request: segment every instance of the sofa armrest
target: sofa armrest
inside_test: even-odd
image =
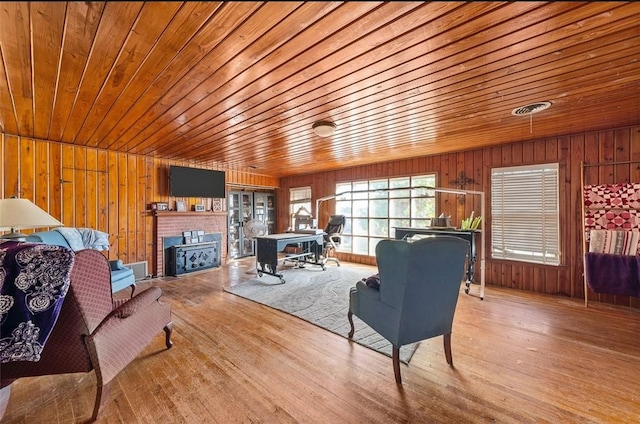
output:
[[[118,259],[116,260],[110,260],[109,262],[111,270],[112,271],[128,269],[129,268],[125,267],[122,261],[123,260]]]

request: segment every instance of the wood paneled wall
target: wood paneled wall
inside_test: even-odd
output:
[[[169,165],[195,166],[199,165],[133,155],[2,134],[0,150],[0,194],[2,198],[16,196],[29,199],[69,227],[88,227],[108,233],[111,246],[106,254],[111,259],[121,259],[127,263],[147,260],[151,268],[155,254],[155,241],[153,231],[153,215],[150,209],[151,202],[168,202],[172,208],[176,200],[185,200],[189,206],[198,203],[204,203],[207,210],[211,210],[211,199],[169,197]],[[227,184],[257,187],[277,187],[278,179],[236,169],[218,168],[226,171]],[[25,233],[34,232],[25,229]]]
[[[639,162],[585,168],[585,180],[586,184],[640,182],[640,126],[566,136],[550,139],[521,142],[451,154],[446,154],[359,166],[332,171],[281,179],[277,194],[278,227],[281,232],[289,223],[287,204],[290,187],[312,186],[313,206],[316,199],[335,193],[335,184],[339,182],[430,173],[436,173],[438,187],[459,188],[486,192],[486,205],[485,228],[487,229],[486,242],[490,242],[490,171],[495,167],[558,162],[560,167],[560,217],[562,266],[544,266],[518,262],[491,259],[487,252],[486,259],[486,283],[516,289],[579,298],[584,297],[581,207],[581,163]],[[477,216],[481,210],[477,195],[468,201],[458,202],[457,196],[445,194],[438,197],[438,211],[450,214],[454,225],[459,226],[462,219],[469,216],[473,209]],[[589,300],[640,308],[640,298],[589,293]],[[333,210],[334,201],[321,202],[320,211],[311,211],[319,219],[319,226],[324,226]],[[373,258],[354,255],[339,254],[341,258],[350,261],[373,264]]]
[[[314,199],[334,193],[337,182],[428,173],[436,173],[439,187],[462,188],[486,192],[487,215],[490,203],[489,182],[491,167],[550,162],[559,162],[561,183],[560,188],[562,265],[557,267],[496,260],[486,257],[486,281],[488,285],[497,285],[522,290],[580,298],[584,296],[581,228],[581,163],[633,162],[627,163],[586,167],[585,180],[588,184],[640,182],[640,126],[540,140],[528,141],[456,153],[430,156],[345,168],[335,171],[277,179],[240,170],[227,169],[227,184],[256,187],[277,187],[277,231],[284,231],[289,224],[288,207],[288,188],[310,185]],[[89,227],[109,233],[111,248],[107,255],[111,259],[121,258],[125,263],[146,260],[151,264],[155,249],[153,234],[153,218],[148,205],[153,202],[168,202],[171,206],[176,199],[168,195],[168,169],[170,164],[187,165],[149,157],[132,155],[2,134],[0,154],[1,194],[3,198],[15,195],[30,199],[68,226]],[[474,209],[479,214],[480,207],[477,195],[462,203],[456,195],[441,194],[438,199],[438,210],[451,215],[455,226]],[[640,298],[590,293],[589,299],[640,309]],[[335,206],[333,201],[322,202],[320,212],[313,211],[322,227]],[[372,258],[355,255],[340,255],[347,261],[373,264]],[[191,206],[201,199],[185,199]],[[486,216],[485,227],[490,229],[490,216]],[[208,210],[212,204],[205,202]]]

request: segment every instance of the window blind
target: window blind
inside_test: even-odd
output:
[[[558,163],[500,168],[493,168],[491,174],[491,248],[492,258],[521,261],[552,265],[560,265],[558,178]]]
[[[290,201],[295,202],[311,202],[311,187],[299,187],[297,188],[290,188]]]
[[[296,188],[290,188],[290,200],[289,202],[290,214],[295,214],[300,207],[304,207],[308,212],[311,212],[311,187],[298,187]]]

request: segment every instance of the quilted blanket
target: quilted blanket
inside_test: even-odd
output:
[[[631,231],[623,231],[601,230],[592,229],[590,232],[589,243],[589,252],[623,255],[632,256],[637,255],[640,241],[640,231],[635,230]]]
[[[4,363],[14,361],[38,361],[48,338],[56,322],[69,287],[71,271],[76,253],[66,247],[14,241],[1,241],[0,246],[0,362]]]

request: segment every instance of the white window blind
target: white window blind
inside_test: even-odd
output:
[[[290,214],[295,214],[300,207],[304,207],[308,212],[311,212],[311,187],[298,187],[296,188],[290,188]]]
[[[560,265],[558,178],[558,163],[498,168],[493,169],[491,175],[491,248],[492,258],[522,261],[551,265]]]

